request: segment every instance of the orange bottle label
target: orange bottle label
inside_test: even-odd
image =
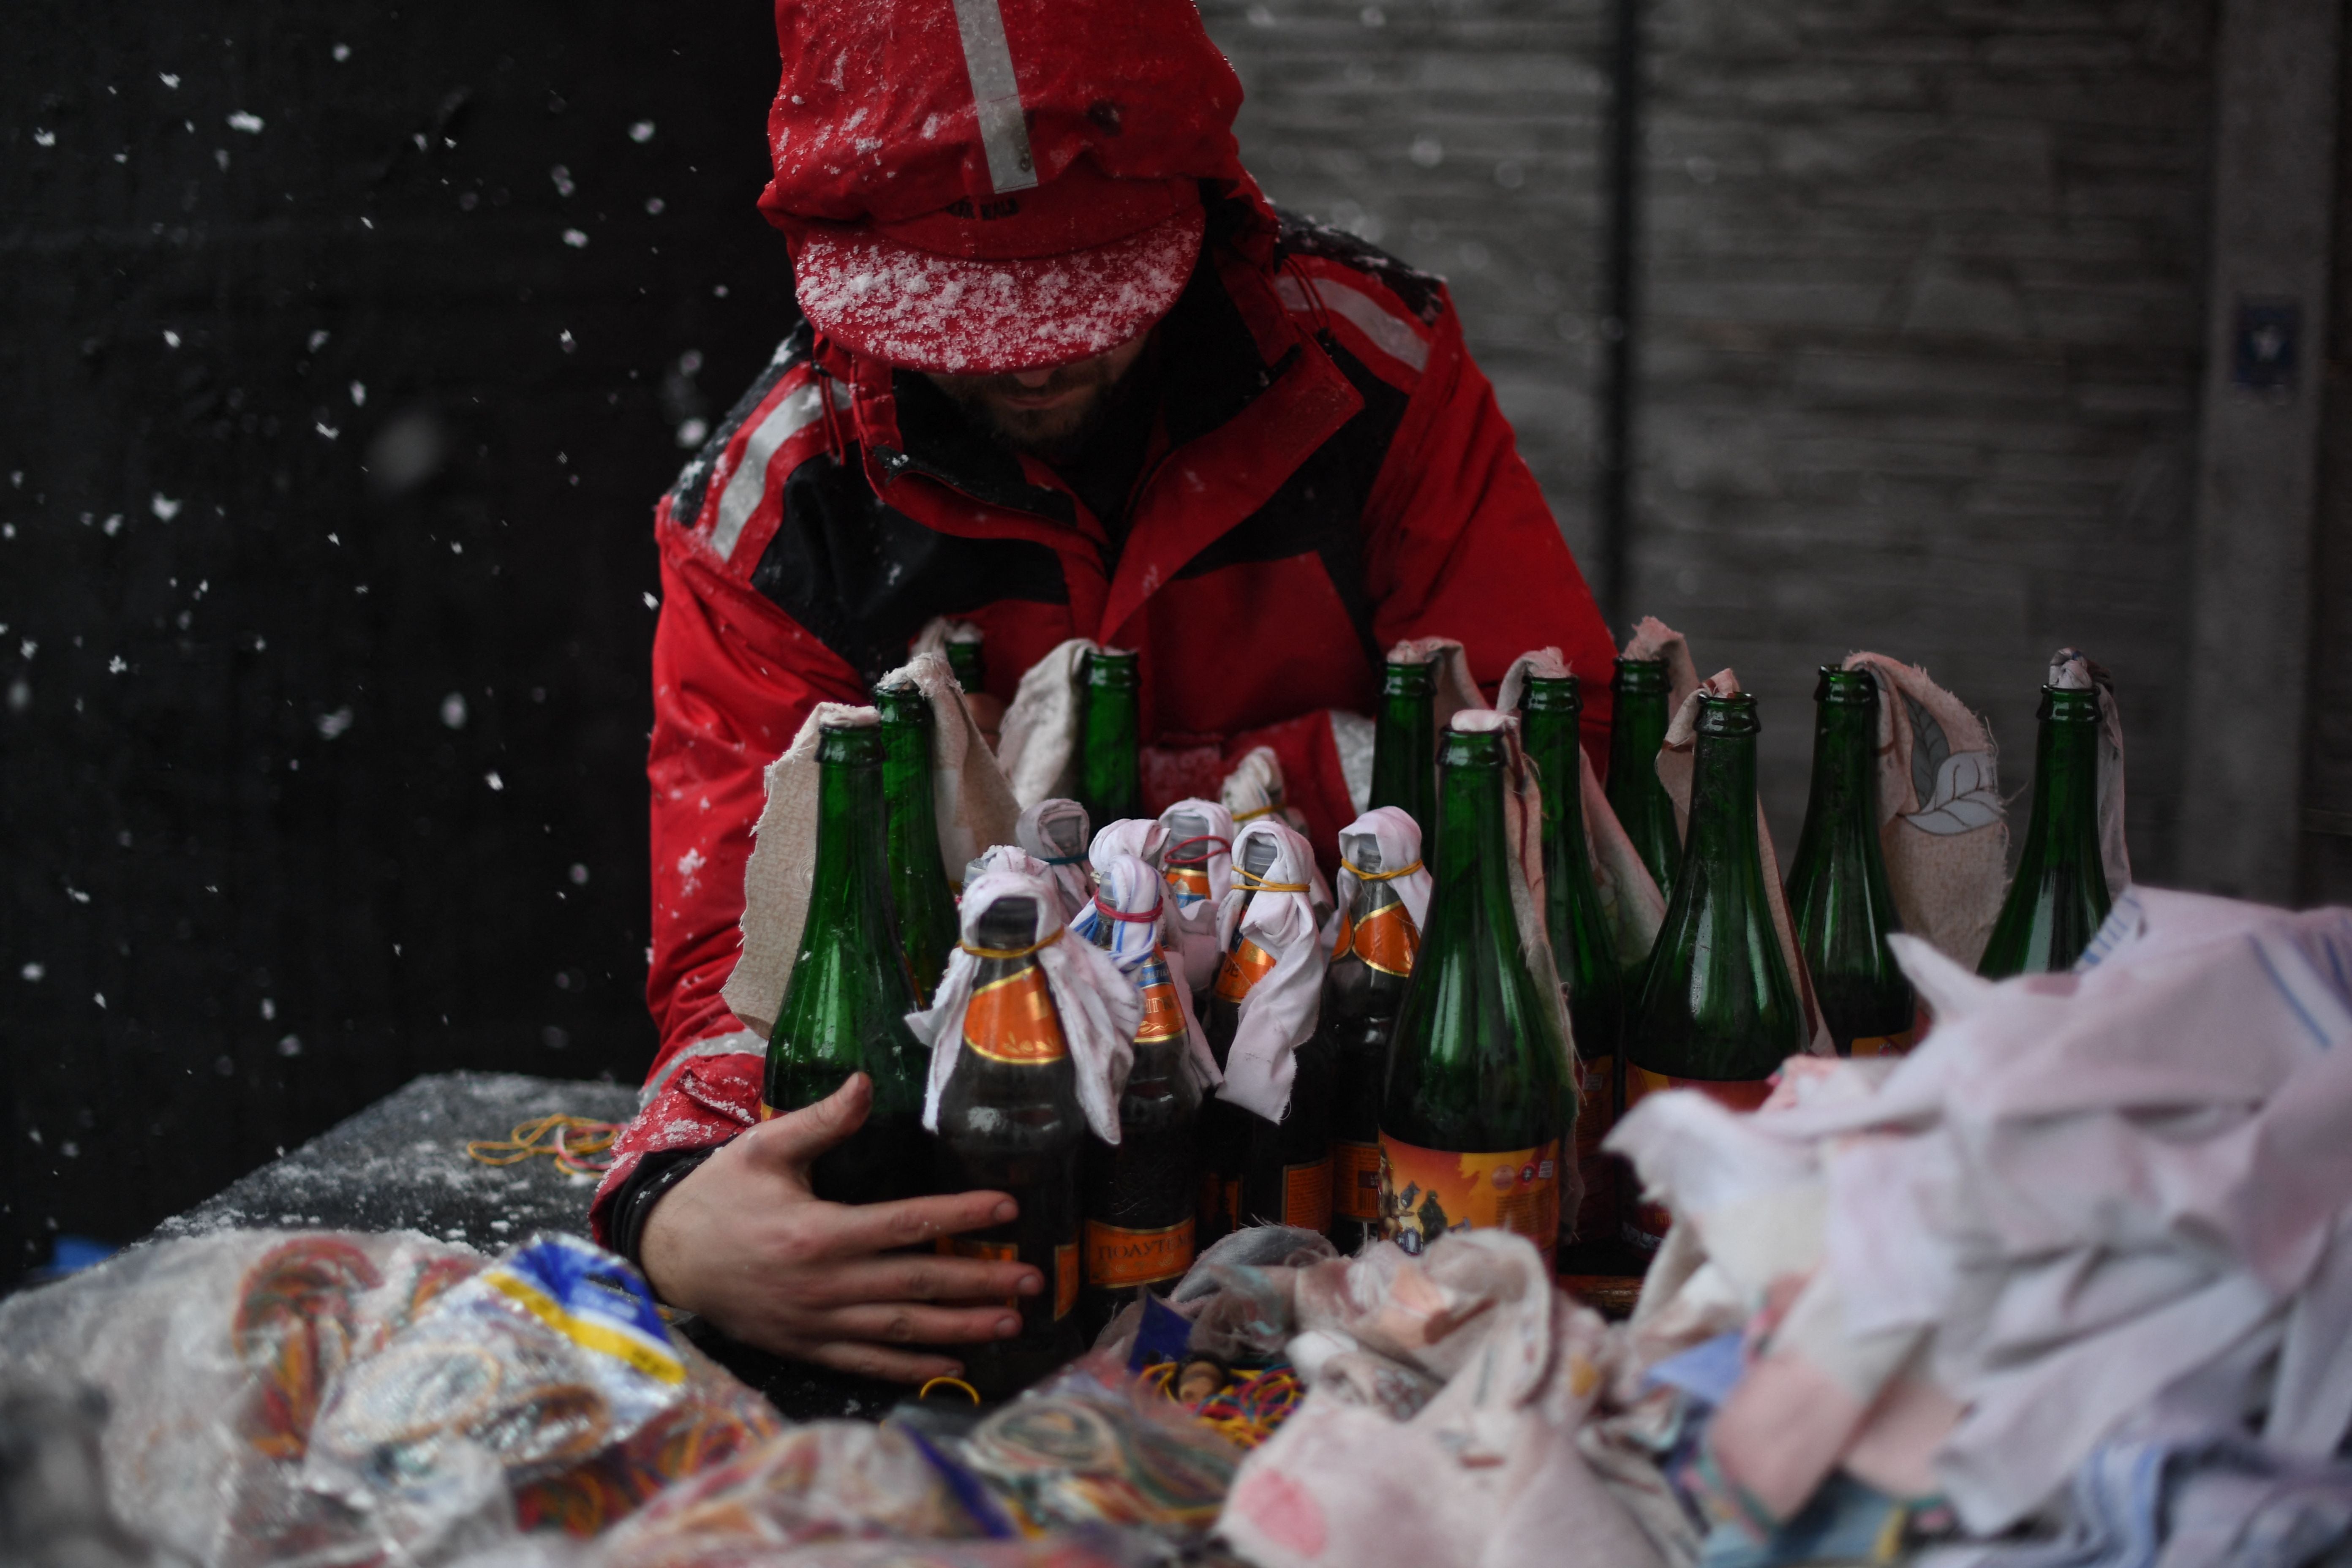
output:
[[[1055,1245],[1054,1258],[1055,1321],[1059,1321],[1073,1310],[1076,1303],[1083,1277],[1079,1244],[1073,1242]]]
[[[1630,1110],[1647,1094],[1673,1089],[1686,1089],[1699,1091],[1735,1111],[1751,1111],[1760,1107],[1771,1093],[1770,1080],[1710,1080],[1679,1078],[1657,1073],[1628,1064],[1626,1070],[1626,1110]],[[1670,1214],[1664,1205],[1645,1198],[1624,1205],[1621,1233],[1624,1240],[1644,1250],[1654,1250],[1661,1245],[1671,1225]]]
[[[993,1262],[1019,1262],[1019,1249],[1016,1244],[1009,1241],[984,1240],[961,1237],[941,1237],[936,1241],[936,1250],[940,1255],[971,1258]],[[1019,1297],[1005,1298],[1003,1304],[1017,1310],[1020,1305]]]
[[[1068,1051],[1043,970],[1034,966],[975,989],[965,1012],[962,1043],[969,1048],[991,1059],[1021,1064],[1038,1064],[1064,1058]]]
[[[1500,1227],[1526,1237],[1537,1246],[1549,1268],[1555,1253],[1559,1217],[1559,1142],[1556,1140],[1525,1150],[1478,1152],[1433,1152],[1381,1135],[1381,1199],[1384,1236],[1416,1256],[1449,1230]]]
[[[1206,867],[1181,866],[1169,868],[1165,873],[1166,883],[1176,898],[1181,909],[1208,900],[1210,893],[1210,885]]]
[[[1194,1257],[1195,1224],[1189,1218],[1174,1226],[1152,1230],[1129,1229],[1090,1220],[1086,1228],[1086,1279],[1089,1284],[1101,1289],[1122,1289],[1159,1283],[1182,1277]]]
[[[1333,1142],[1331,1153],[1334,1213],[1337,1217],[1376,1224],[1381,1218],[1381,1151],[1378,1143]]]
[[[1857,1037],[1852,1041],[1849,1056],[1855,1058],[1906,1055],[1913,1047],[1916,1039],[1916,1030],[1906,1030],[1893,1035],[1872,1037]]]
[[[1254,985],[1276,966],[1276,957],[1247,938],[1242,938],[1224,957],[1214,984],[1214,994],[1221,999],[1234,1003],[1243,1001]]]
[[[1329,956],[1335,960],[1349,950],[1353,941],[1353,921],[1351,910],[1342,910],[1339,915],[1339,924]]]
[[[1328,1156],[1307,1164],[1285,1166],[1283,1179],[1283,1225],[1319,1232],[1329,1228],[1332,1208],[1332,1163]]]
[[[1163,952],[1156,948],[1139,971],[1139,992],[1144,1011],[1135,1037],[1138,1044],[1148,1044],[1182,1037],[1186,1032],[1184,1017]]]
[[[1353,925],[1350,942],[1357,956],[1372,970],[1398,976],[1412,974],[1420,940],[1402,901],[1394,901],[1373,910]]]

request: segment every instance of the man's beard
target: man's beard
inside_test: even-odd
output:
[[[1114,381],[1104,381],[1097,365],[1064,367],[1040,392],[1060,391],[1071,384],[1060,376],[1075,371],[1089,388],[1088,395],[1066,405],[1035,410],[1003,405],[989,396],[989,382],[982,381],[945,389],[971,422],[1002,446],[1054,463],[1066,462],[1080,453],[1141,379],[1131,374]]]

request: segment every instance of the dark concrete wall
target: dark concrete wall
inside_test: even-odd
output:
[[[754,214],[774,43],[761,7],[695,4],[643,10],[418,4],[105,8],[24,0],[0,64],[0,1279],[47,1250],[53,1226],[121,1241],[420,1071],[459,1066],[635,1078],[652,1045],[642,1006],[650,507],[681,460],[674,427],[730,401],[772,352],[789,302],[782,243]]]

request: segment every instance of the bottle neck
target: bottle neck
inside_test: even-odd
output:
[[[910,694],[880,693],[883,790],[886,799],[891,858],[901,865],[918,865],[924,847],[936,858],[939,845],[932,783],[932,734],[934,721],[929,702],[918,692]]]
[[[884,909],[887,878],[886,808],[881,783],[881,742],[873,730],[828,731],[820,742],[816,845],[808,921],[811,929],[859,922]]]
[[[2098,775],[2099,702],[2095,690],[2046,689],[2038,721],[2034,799],[2023,854],[2049,864],[2082,864],[2101,875],[2098,842]]]
[[[1139,709],[1135,655],[1106,651],[1089,658],[1081,744],[1079,797],[1096,828],[1140,812],[1139,760]]]
[[[1549,847],[1555,837],[1574,842],[1580,862],[1582,858],[1581,773],[1578,750],[1581,706],[1573,679],[1531,681],[1522,715],[1526,752],[1537,766],[1545,810],[1545,838]],[[1550,687],[1566,688],[1564,691],[1546,690]]]
[[[1438,789],[1438,873],[1433,895],[1430,952],[1423,959],[1424,968],[1440,949],[1474,940],[1482,927],[1495,939],[1516,942],[1517,936],[1510,895],[1503,802],[1503,744],[1499,733],[1449,733]],[[1433,910],[1440,905],[1446,913],[1441,920]]]
[[[1696,738],[1687,833],[1685,847],[1685,866],[1702,862],[1734,871],[1757,867],[1760,884],[1760,854],[1756,805],[1756,731],[1751,713],[1744,727],[1735,724],[1714,728],[1702,724]]]
[[[1434,791],[1435,738],[1434,684],[1432,668],[1426,664],[1390,664],[1385,667],[1382,693],[1375,722],[1373,775],[1369,805],[1396,805],[1413,816],[1426,837],[1435,826],[1429,820]]]
[[[1621,661],[1612,689],[1614,696],[1609,752],[1609,785],[1614,790],[1622,780],[1649,776],[1668,729],[1667,689],[1663,662],[1651,668],[1639,668],[1641,661]]]
[[[1818,701],[1807,816],[1808,838],[1818,826],[1834,839],[1876,831],[1876,766],[1877,712],[1874,701],[1840,700],[1825,697]]]

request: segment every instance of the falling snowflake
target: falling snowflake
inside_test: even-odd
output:
[[[494,792],[501,792],[505,786],[499,774],[495,769],[485,773],[485,781],[488,788]]]
[[[248,134],[258,134],[264,130],[264,122],[261,118],[247,111],[240,110],[227,115],[226,123],[231,129]]]
[[[151,510],[159,520],[168,522],[173,520],[182,509],[184,501],[164,497],[161,492],[155,492],[151,499]]]
[[[656,135],[656,123],[650,120],[642,120],[633,123],[628,130],[629,138],[635,142],[642,144],[650,141]]]

